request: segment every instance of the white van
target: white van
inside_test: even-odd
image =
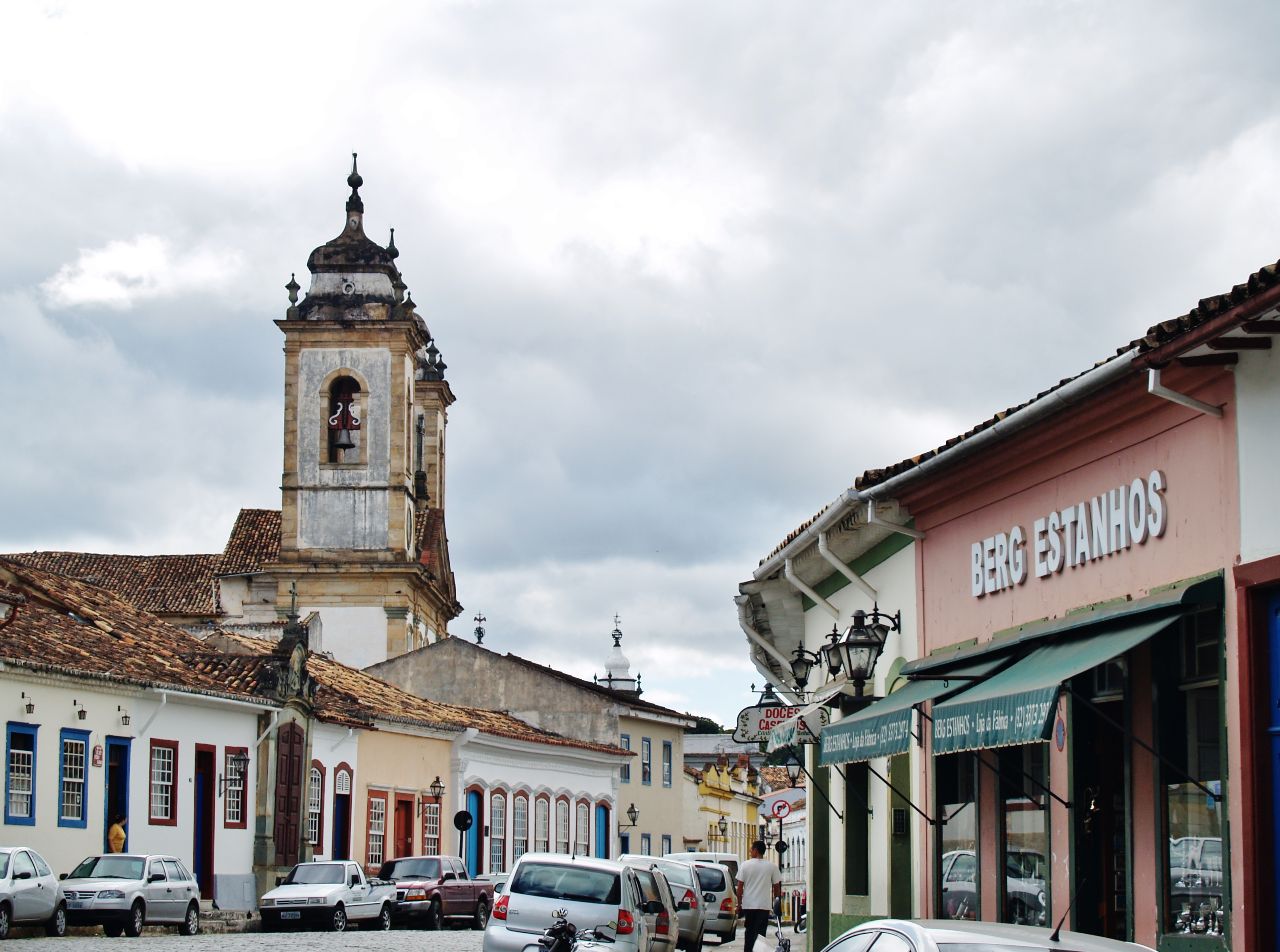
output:
[[[728,867],[736,880],[738,875],[739,859],[738,855],[734,853],[693,851],[691,852],[667,853],[665,858],[691,862],[695,861],[717,863]]]

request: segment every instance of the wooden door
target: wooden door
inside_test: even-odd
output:
[[[277,734],[274,836],[275,846],[275,862],[277,866],[292,866],[298,862],[300,851],[300,821],[302,808],[304,735],[301,726],[292,722],[281,727]]]
[[[394,825],[394,843],[392,857],[400,857],[413,855],[415,799],[412,795],[396,794]]]

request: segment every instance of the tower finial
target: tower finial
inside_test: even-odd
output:
[[[358,191],[359,187],[363,184],[363,180],[358,172],[357,163],[357,152],[352,152],[353,159],[352,170],[347,179],[347,184],[352,188],[352,192],[346,203],[346,211],[363,212],[363,203]]]
[[[394,234],[395,228],[390,228],[390,240],[386,249],[389,257],[394,261],[400,255],[394,241]]]

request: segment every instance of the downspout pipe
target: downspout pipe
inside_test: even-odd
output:
[[[160,691],[160,702],[158,706],[138,732],[139,736],[146,736],[148,730],[157,717],[168,703],[168,692],[164,691]]]
[[[1152,367],[1148,371],[1148,392],[1153,395],[1170,401],[1201,413],[1221,418],[1223,414],[1220,407],[1204,402],[1185,394],[1173,390],[1161,384],[1161,369]]]
[[[739,623],[742,630],[750,642],[758,647],[779,664],[783,671],[790,671],[791,660],[753,627],[749,617],[750,596],[740,595],[735,598],[738,608]],[[784,684],[775,684],[785,694],[792,695],[790,689]],[[779,680],[776,675],[770,675],[771,681]]]
[[[796,589],[808,597],[817,605],[838,621],[840,612],[826,599],[809,586],[794,573],[792,561],[789,557],[784,563],[784,574],[787,581]]]
[[[817,548],[821,556],[840,573],[874,600],[878,600],[878,591],[855,572],[846,564],[832,553],[828,545],[828,537],[826,531],[818,534]]]

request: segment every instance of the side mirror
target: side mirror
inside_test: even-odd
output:
[[[163,873],[157,872],[152,872],[149,876],[147,881],[150,883],[164,881],[165,877]]]
[[[360,885],[360,878],[359,874],[351,874],[349,885],[353,887]]]
[[[690,902],[686,900],[681,900],[677,905],[677,910],[680,911],[690,910],[691,906]]]
[[[711,903],[715,901],[716,895],[712,892],[708,891],[708,892],[703,893],[703,900],[706,902]]]
[[[29,871],[23,871],[15,874],[13,879],[20,880],[26,880],[32,878],[32,873]]]
[[[275,879],[275,885],[280,886],[284,883],[285,877],[283,876],[276,876]]]
[[[65,880],[69,877],[67,873],[62,873],[60,874],[59,875],[59,880]]]
[[[663,903],[659,900],[647,900],[642,907],[642,912],[649,914],[656,914],[662,912],[664,909]]]
[[[456,875],[452,872],[446,872],[442,877],[442,882],[446,882],[457,879]]]

